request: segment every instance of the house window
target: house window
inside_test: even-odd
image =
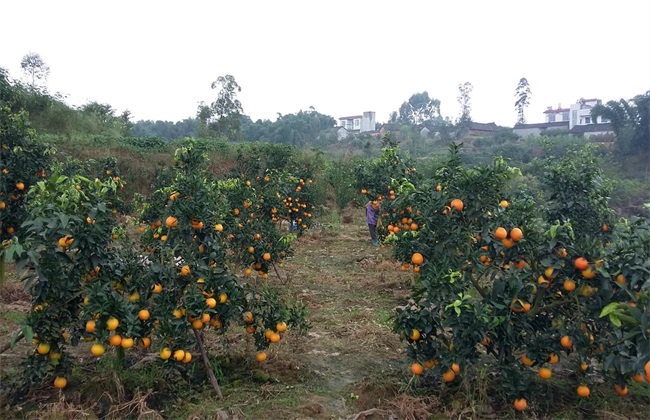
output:
[[[355,129],[360,127],[360,119],[354,119],[354,127]]]
[[[563,112],[562,115],[562,121],[568,121],[569,119],[569,112]]]
[[[591,122],[591,118],[589,117],[585,117],[585,124],[590,124]]]
[[[549,114],[548,117],[548,122],[555,122],[556,120],[556,115],[554,114]]]

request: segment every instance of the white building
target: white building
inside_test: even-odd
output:
[[[587,99],[581,98],[574,104],[570,106],[569,129],[573,129],[574,126],[579,125],[602,124],[610,122],[600,116],[596,118],[591,116],[591,111],[594,106],[603,102],[599,99]]]
[[[376,119],[374,111],[368,111],[360,115],[348,116],[339,118],[339,139],[347,137],[348,133],[359,133],[375,131]]]

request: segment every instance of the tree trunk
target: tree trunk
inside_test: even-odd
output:
[[[203,338],[201,334],[198,330],[194,330],[194,332],[197,342],[208,376],[214,390],[215,390],[218,399],[222,399],[223,397],[217,380],[212,367],[208,358],[203,342]]]

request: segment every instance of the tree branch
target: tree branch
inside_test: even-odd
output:
[[[194,330],[194,332],[201,355],[210,381],[212,386],[216,393],[218,399],[222,399],[223,397],[217,380],[213,369],[207,356],[203,342],[203,338],[201,333],[197,330]]]

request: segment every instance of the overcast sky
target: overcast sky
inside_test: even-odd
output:
[[[380,123],[414,92],[426,91],[440,101],[443,116],[458,117],[458,85],[469,80],[474,87],[471,99],[473,121],[512,125],[516,119],[514,92],[520,77],[528,78],[533,95],[526,115],[528,123],[543,122],[543,112],[547,106],[569,105],[581,97],[607,100],[632,97],[650,89],[650,0],[473,1],[449,0],[398,1],[316,0],[146,1],[66,1],[0,0],[1,31],[0,63],[15,79],[21,76],[19,63],[25,53],[38,52],[50,67],[49,90],[68,94],[68,102],[76,106],[92,100],[131,110],[135,119],[178,120],[195,115],[198,102],[210,102],[217,94],[209,86],[220,75],[232,74],[243,89],[239,96],[245,113],[256,119],[275,119],[278,112],[285,114],[313,107],[336,118],[374,110]]]

